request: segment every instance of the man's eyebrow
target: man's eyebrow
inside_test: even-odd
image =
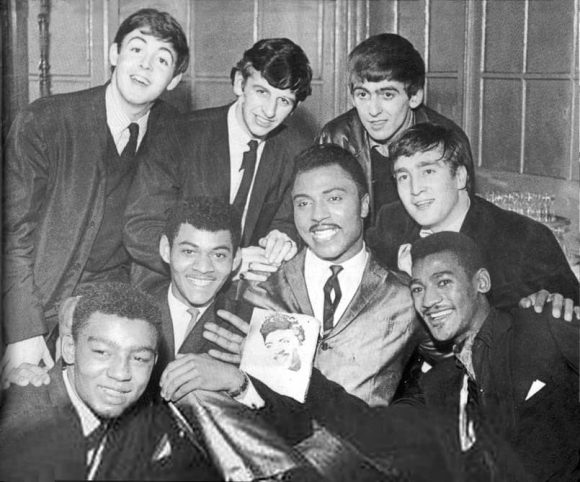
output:
[[[175,59],[175,55],[172,49],[163,45],[158,49],[168,52],[171,56],[173,61]],[[136,39],[141,41],[145,43],[147,43],[147,39],[144,37],[137,35],[129,39],[129,42]],[[146,36],[152,37],[153,35],[149,32],[140,30],[139,32],[143,35]]]
[[[329,194],[335,191],[346,192],[348,191],[344,188],[340,187],[333,187],[333,188],[323,191],[323,194]]]
[[[108,346],[117,348],[121,348],[119,344],[112,340],[96,336],[88,336],[88,342],[95,342],[102,343]],[[149,345],[137,345],[129,347],[129,351],[133,352],[144,351],[148,351],[153,353],[157,353],[155,349]]]
[[[196,248],[200,247],[198,245],[192,242],[185,240],[178,242],[178,246],[188,246]]]

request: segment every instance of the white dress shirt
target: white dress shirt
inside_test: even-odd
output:
[[[71,369],[68,368],[62,372],[65,387],[72,404],[80,419],[83,434],[86,438],[90,434],[100,425],[100,421],[96,415],[92,412],[80,398],[69,379],[68,373],[72,373]]]
[[[132,121],[124,112],[117,96],[119,95],[110,83],[106,89],[105,100],[107,124],[111,133],[113,139],[118,153],[121,154],[123,150],[129,141],[130,135],[128,127],[132,122],[136,122],[139,126],[139,130],[137,142],[137,150],[147,130],[147,125],[150,113],[150,110],[136,121]]]
[[[191,319],[191,315],[188,311],[191,307],[180,300],[174,295],[172,290],[173,284],[170,284],[168,291],[168,304],[172,323],[174,338],[174,351],[176,356],[188,333],[187,330]],[[198,310],[197,323],[209,306],[209,304],[203,307],[196,307]]]
[[[243,157],[244,153],[250,150],[248,144],[251,140],[255,140],[240,123],[239,119],[242,118],[242,105],[239,99],[229,108],[227,116],[228,133],[230,166],[230,204],[233,204],[237,193],[241,184],[244,172],[240,170],[242,165]],[[266,142],[258,140],[257,157],[252,181],[244,209],[242,219],[242,228],[245,224],[246,217],[249,202],[258,170],[262,153]]]
[[[322,324],[324,308],[324,286],[332,273],[330,266],[339,264],[325,260],[318,257],[308,248],[305,257],[304,275],[308,294],[313,310],[314,315]],[[338,275],[338,281],[341,289],[342,295],[341,299],[334,313],[334,326],[344,313],[359,287],[363,276],[364,270],[368,260],[368,253],[364,246],[358,253],[348,260],[340,264],[343,268]]]

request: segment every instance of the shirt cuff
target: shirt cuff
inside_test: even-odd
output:
[[[252,409],[259,409],[265,407],[265,402],[262,398],[258,393],[253,384],[250,380],[246,389],[239,395],[233,398],[237,401]]]

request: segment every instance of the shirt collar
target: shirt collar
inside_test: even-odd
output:
[[[354,270],[364,270],[368,257],[368,251],[366,250],[366,246],[363,242],[363,246],[359,252],[349,259],[341,263],[337,263],[327,260],[325,260],[319,257],[309,248],[307,248],[305,259],[305,265],[309,267],[311,271],[322,273],[322,272],[326,273],[332,265],[336,265],[338,264],[343,267],[343,272],[348,272]]]
[[[472,379],[476,380],[473,358],[473,352],[477,350],[480,345],[483,344],[489,348],[492,344],[492,325],[495,313],[493,309],[492,309],[482,324],[477,332],[473,333],[460,344],[455,344],[453,347],[453,352],[458,361],[465,367]]]
[[[242,104],[241,100],[239,99],[231,105],[228,111],[227,119],[229,142],[231,146],[237,146],[236,152],[243,152],[247,150],[248,143],[252,140],[256,140],[259,144],[264,141],[258,139],[254,139],[240,123],[238,117],[238,111],[241,115]]]
[[[188,313],[188,311],[191,307],[190,305],[186,304],[175,296],[172,289],[174,283],[171,283],[168,290],[168,302],[170,313],[179,313],[183,314]],[[212,303],[213,303],[214,299],[212,299],[209,303],[202,307],[195,307],[198,311],[198,315],[197,319],[200,319],[201,317]]]
[[[146,133],[148,120],[150,114],[150,110],[136,121],[132,121],[125,113],[122,108],[117,96],[111,83],[106,87],[105,99],[107,124],[116,143],[119,137],[122,133],[132,122],[136,122],[139,126],[138,145]]]
[[[86,437],[99,427],[101,421],[83,401],[79,397],[72,383],[70,382],[68,373],[72,377],[73,375],[74,368],[68,367],[66,370],[62,371],[62,374],[66,390],[73,405],[80,419],[82,428],[83,434]]]

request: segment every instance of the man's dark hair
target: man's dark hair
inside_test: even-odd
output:
[[[289,315],[279,313],[275,313],[266,317],[266,318],[260,328],[260,332],[265,342],[268,335],[276,331],[283,330],[292,330],[294,335],[300,343],[303,343],[305,339],[304,329],[296,319]]]
[[[312,72],[309,61],[302,48],[287,38],[272,38],[260,40],[249,49],[245,51],[243,57],[232,70],[230,76],[233,83],[236,72],[240,71],[245,80],[252,75],[253,69],[259,72],[271,86],[283,90],[289,89],[295,94],[297,103],[307,98],[312,93],[311,86]]]
[[[146,33],[151,35],[160,40],[170,42],[177,55],[174,71],[174,76],[186,72],[189,62],[189,49],[186,36],[181,26],[169,13],[160,11],[152,8],[144,8],[134,13],[125,19],[120,25],[114,38],[114,42],[119,50],[126,35],[134,30],[139,29]]]
[[[161,313],[154,300],[143,292],[126,283],[114,282],[107,282],[94,285],[90,291],[83,291],[73,312],[72,333],[73,339],[77,341],[80,333],[91,316],[95,313],[117,316],[133,320],[143,320],[155,328],[158,341],[160,335]]]
[[[359,163],[350,152],[335,144],[316,144],[301,152],[296,159],[296,164],[295,179],[299,174],[313,170],[322,167],[337,165],[345,171],[356,185],[360,199],[369,192],[363,169]]]
[[[424,87],[425,79],[425,64],[420,54],[409,41],[399,35],[390,33],[384,33],[369,37],[354,48],[350,54],[348,60],[349,84],[352,93],[355,85],[360,82],[380,82],[384,80],[398,81],[404,84],[407,95],[411,97]]]
[[[215,232],[223,230],[230,232],[234,253],[239,246],[241,237],[241,217],[235,208],[225,201],[220,199],[206,196],[197,196],[178,203],[170,210],[163,233],[168,239],[170,246],[172,245],[174,240],[177,235],[182,224],[188,224],[197,229],[210,232]]]
[[[474,168],[470,150],[465,140],[459,134],[456,130],[430,123],[419,123],[409,128],[396,140],[389,147],[389,156],[391,160],[391,166],[392,170],[396,161],[399,157],[409,157],[416,154],[434,150],[441,149],[442,153],[441,160],[445,162],[449,167],[454,177],[459,166],[465,166],[467,173],[466,190],[471,193],[473,188]]]
[[[457,260],[459,264],[465,271],[467,275],[472,277],[480,268],[486,268],[486,264],[480,249],[474,241],[469,237],[460,233],[454,232],[442,231],[417,240],[412,244],[411,251],[412,262],[414,263],[430,255],[446,252],[451,253]]]

